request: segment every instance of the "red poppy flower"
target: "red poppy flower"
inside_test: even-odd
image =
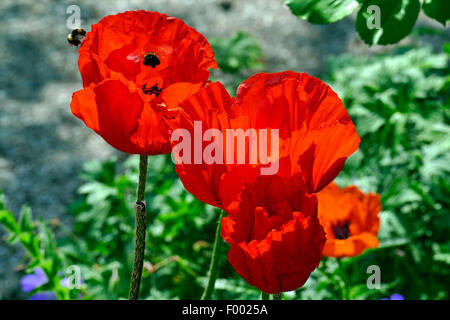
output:
[[[174,108],[182,100],[194,93],[208,81],[209,73],[208,69],[217,67],[211,47],[203,36],[180,20],[157,12],[137,11],[130,11],[105,17],[98,23],[92,26],[79,50],[79,66],[83,81],[84,89],[74,93],[71,105],[72,113],[114,147],[126,153],[149,155],[167,153],[171,150],[167,127],[161,119],[161,112],[168,108]]]
[[[304,73],[285,72],[271,74],[263,73],[253,76],[240,85],[237,91],[237,99],[231,98],[221,83],[211,83],[192,96],[180,103],[180,115],[175,121],[167,121],[172,129],[183,128],[193,137],[198,131],[195,127],[195,121],[201,121],[203,133],[210,129],[218,129],[223,137],[227,137],[227,129],[241,129],[245,132],[254,128],[256,136],[264,129],[279,129],[279,150],[278,158],[273,158],[271,162],[276,162],[279,169],[276,174],[283,177],[295,177],[309,194],[319,191],[336,177],[344,165],[346,158],[358,148],[360,140],[343,104],[336,94],[323,82]],[[255,149],[238,150],[238,141],[224,141],[220,157],[223,163],[207,163],[201,159],[196,162],[192,153],[189,157],[190,161],[179,161],[176,165],[177,172],[186,189],[202,201],[223,209],[233,200],[244,184],[253,182],[260,173],[260,167],[267,167],[260,159],[252,164],[248,161],[253,154],[260,154],[260,146],[258,138]],[[228,145],[234,152],[234,163],[230,164],[226,158]],[[246,151],[244,163],[238,164],[237,158]],[[202,152],[212,142],[201,140]],[[195,150],[195,142],[193,138],[190,143],[190,149]],[[178,141],[174,141],[175,149]]]
[[[327,240],[324,250],[324,255],[330,257],[350,257],[359,255],[365,250],[369,248],[376,248],[379,244],[377,235],[380,224],[378,215],[381,209],[380,199],[380,195],[371,193],[365,194],[359,190],[356,186],[351,186],[341,189],[335,183],[331,183],[316,195],[319,202],[319,219],[326,232]]]
[[[259,176],[254,183],[246,185],[240,195],[239,200],[232,203],[228,208],[229,216],[222,219],[221,235],[230,244],[229,261],[236,271],[240,275],[251,285],[266,293],[278,293],[298,289],[305,283],[311,273],[319,264],[326,238],[317,216],[317,200],[315,195],[308,195],[293,180],[274,175],[275,176]]]

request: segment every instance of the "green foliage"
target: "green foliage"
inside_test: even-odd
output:
[[[381,298],[383,294],[398,292],[410,299],[448,299],[448,274],[448,234],[450,230],[449,210],[450,144],[448,73],[448,54],[433,54],[430,48],[412,49],[396,56],[357,57],[343,56],[330,59],[330,83],[343,100],[356,126],[362,141],[359,149],[348,161],[337,181],[342,185],[357,184],[366,191],[379,192],[382,197],[381,229],[379,235],[381,243],[379,248],[368,251],[356,258],[346,259],[346,272],[350,275],[351,297],[364,299],[370,297]],[[382,277],[382,290],[357,290],[352,286],[364,286],[368,276],[361,276],[370,264],[380,265]],[[334,297],[329,287],[325,295],[320,286],[326,277],[319,272],[312,278],[319,278],[316,289],[327,297]]]
[[[424,0],[423,3],[422,7],[425,14],[431,18],[436,20],[440,22],[443,26],[445,26],[447,21],[450,19],[450,2],[446,0]]]
[[[4,206],[3,199],[3,195],[0,190],[0,224],[4,226],[9,233],[8,241],[11,245],[18,243],[26,250],[27,256],[27,260],[26,273],[31,272],[38,267],[42,269],[49,280],[47,283],[33,290],[30,295],[40,291],[53,291],[58,299],[75,299],[79,292],[76,288],[71,290],[61,284],[64,274],[64,269],[63,254],[56,246],[55,238],[48,224],[40,220],[33,220],[31,211],[29,207],[23,206],[18,219],[15,218],[12,212],[8,211]]]
[[[202,228],[209,225],[216,212],[188,194],[177,179],[169,158],[165,156],[149,158],[148,182],[146,192],[148,229],[143,280],[141,288],[143,295],[152,298],[198,298],[201,293],[201,287],[196,278],[207,270],[207,252],[204,247],[194,245],[200,240],[207,244],[213,239],[203,238]],[[80,188],[81,197],[72,207],[75,217],[74,229],[79,241],[70,243],[66,247],[73,255],[73,259],[88,266],[95,265],[95,270],[89,270],[89,276],[84,280],[89,284],[90,292],[94,298],[127,298],[128,292],[132,261],[134,229],[134,212],[133,207],[137,177],[138,157],[130,157],[123,165],[124,174],[118,174],[115,159],[102,162],[92,162],[87,165],[83,175],[86,181]],[[80,251],[79,240],[87,245]],[[187,287],[192,289],[188,291],[183,289]],[[173,288],[167,290],[168,285]]]
[[[54,226],[65,235],[55,240],[52,230],[45,223],[33,221],[29,208],[24,208],[18,221],[14,217],[12,213],[4,209],[0,200],[0,223],[11,233],[10,242],[19,242],[26,249],[29,262],[27,268],[30,272],[36,267],[42,267],[50,280],[48,284],[33,291],[56,291],[59,299],[77,299],[79,294],[85,299],[124,299],[128,297],[129,283],[131,277],[134,242],[134,212],[135,190],[138,177],[138,157],[132,156],[122,163],[119,174],[118,163],[115,159],[87,162],[81,175],[85,182],[78,189],[80,196],[71,206],[70,210],[74,216],[73,231],[61,224]],[[220,211],[197,200],[184,189],[175,172],[169,156],[154,156],[149,159],[148,179],[145,199],[147,203],[147,223],[149,227],[147,232],[144,270],[141,288],[141,297],[155,299],[200,299],[206,280],[215,228]],[[83,285],[79,290],[71,290],[60,286],[62,272],[72,265],[78,266],[81,270]],[[237,283],[244,287],[244,281],[238,277],[230,266],[223,263],[220,275],[226,275],[229,279],[219,280],[224,291]],[[228,298],[236,298],[239,292],[221,292],[220,288],[215,294],[223,294]],[[249,297],[257,298],[258,294],[256,290],[248,287],[245,291]],[[222,251],[220,259],[226,259],[226,254]]]
[[[295,0],[284,0],[295,16],[315,24],[327,24],[335,22],[342,19],[355,11],[359,7],[356,20],[356,28],[362,40],[369,45],[376,44],[384,45],[396,43],[411,33],[419,14],[421,5],[419,0],[317,0],[313,1]],[[425,0],[422,7],[426,15],[438,21],[445,27],[446,22],[450,20],[450,3],[446,0]],[[378,19],[379,25],[376,24]]]
[[[262,53],[257,41],[253,36],[245,32],[240,31],[231,37],[227,38],[211,38],[209,41],[215,53],[219,68],[228,73],[236,73],[246,69],[262,69]]]
[[[356,10],[358,6],[358,1],[354,0],[285,0],[285,2],[291,10],[293,14],[300,18],[315,24],[329,24],[340,20],[347,16]]]
[[[240,31],[230,37],[226,38],[210,38],[209,41],[214,51],[220,70],[231,78],[229,81],[225,81],[228,85],[227,87],[231,95],[234,94],[238,85],[248,77],[249,73],[261,70],[263,67],[262,51],[256,39],[248,33]]]
[[[383,45],[396,43],[408,35],[414,26],[420,11],[420,4],[419,0],[369,0],[364,3],[358,12],[356,22],[356,28],[362,40],[368,44],[383,44]],[[369,10],[371,6],[376,6],[379,8],[380,16],[380,23],[379,28],[369,28],[368,25],[372,20],[371,16],[375,14],[375,13]]]

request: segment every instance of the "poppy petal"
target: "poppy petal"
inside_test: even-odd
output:
[[[86,125],[100,135],[103,139],[114,147],[121,151],[129,153],[141,153],[142,150],[135,144],[130,141],[130,137],[138,128],[138,120],[143,110],[144,106],[143,102],[139,94],[135,92],[131,92],[125,84],[118,80],[107,80],[97,85],[92,85],[73,94],[71,105],[72,112],[75,116],[84,121]]]
[[[370,233],[362,233],[344,240],[334,239],[325,243],[323,254],[328,257],[352,257],[357,256],[364,252],[366,249],[379,247],[379,242],[376,236]]]
[[[308,130],[305,128],[292,133],[292,138],[287,140],[284,152],[291,157],[291,169],[293,174],[300,173],[309,192],[318,192],[336,178],[343,167],[348,156],[357,150],[360,140],[353,125],[343,124],[339,122],[335,122],[334,124],[324,125],[316,130]]]
[[[334,91],[327,85],[321,81],[305,73],[297,73],[290,71],[277,73],[259,73],[249,78],[240,85],[237,91],[237,103],[239,107],[239,113],[250,116],[252,128],[272,128],[280,130],[280,138],[285,139],[289,137],[291,132],[301,129],[305,127],[309,130],[314,130],[326,124],[332,124],[337,121],[346,124],[352,122],[342,102]]]
[[[226,117],[226,113],[231,107],[233,100],[229,95],[224,86],[220,83],[212,83],[184,101],[180,105],[180,118],[173,121],[167,120],[168,125],[175,130],[179,129],[184,130],[189,136],[188,147],[191,151],[188,158],[176,164],[176,170],[185,188],[200,200],[214,206],[222,208],[222,203],[219,196],[219,186],[222,175],[226,170],[226,166],[222,159],[222,164],[218,163],[207,164],[203,160],[203,151],[206,145],[211,143],[202,140],[202,133],[208,129],[218,129],[221,133],[230,127],[229,119]],[[203,132],[197,132],[194,122],[200,120]],[[200,151],[200,163],[196,164],[195,153]],[[196,140],[197,134],[200,134],[200,143],[197,147]],[[183,143],[178,141],[174,143],[174,149],[179,143]],[[174,131],[171,136],[174,137]]]

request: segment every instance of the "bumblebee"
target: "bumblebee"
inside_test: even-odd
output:
[[[143,64],[147,66],[152,66],[150,67],[154,68],[161,63],[155,52],[149,52],[144,55],[144,59]]]
[[[84,29],[80,28],[76,29],[75,29],[68,35],[67,39],[70,46],[79,46],[86,35],[86,31]]]

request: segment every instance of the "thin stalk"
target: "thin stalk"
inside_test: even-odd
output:
[[[148,156],[142,155],[140,156],[139,171],[139,178],[137,190],[137,200],[135,204],[136,235],[133,268],[131,279],[129,295],[129,300],[137,300],[138,298],[142,274],[145,250],[146,222],[146,208],[144,200],[145,189],[148,163]]]
[[[282,300],[282,293],[276,293],[278,294],[273,294],[273,300]]]
[[[225,211],[221,211],[217,223],[215,238],[213,248],[212,256],[209,271],[209,278],[206,286],[201,298],[201,300],[207,300],[211,299],[211,296],[214,289],[216,278],[217,280],[219,266],[220,262],[220,253],[222,245],[222,241],[220,235],[221,225],[221,221]]]
[[[341,261],[341,258],[337,258],[338,267],[341,281],[341,291],[342,299],[344,300],[348,300],[349,298],[349,296],[347,286],[347,279],[345,271]]]

